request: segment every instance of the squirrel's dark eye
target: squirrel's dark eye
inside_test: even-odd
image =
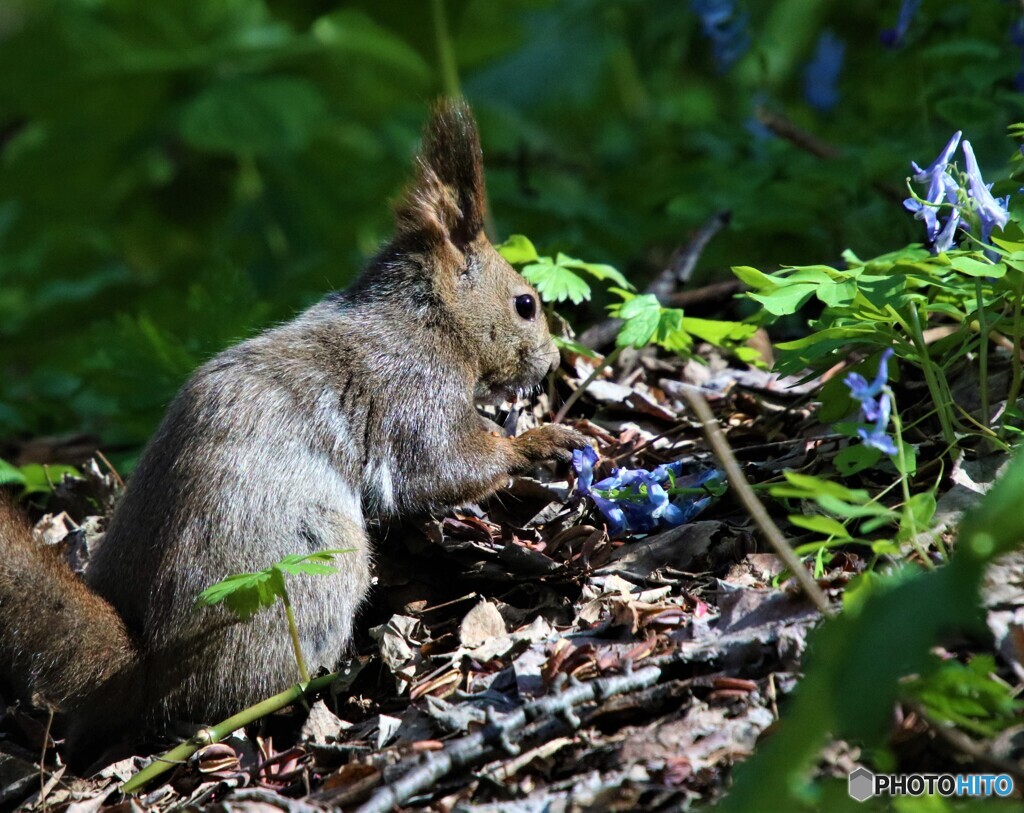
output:
[[[523,294],[515,297],[514,301],[515,309],[519,316],[525,320],[531,321],[535,318],[537,310],[535,298],[530,294]]]

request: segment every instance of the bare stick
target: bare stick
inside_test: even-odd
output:
[[[569,410],[583,394],[591,383],[596,380],[601,373],[607,368],[613,365],[618,358],[624,348],[618,347],[599,362],[591,374],[577,387],[563,404],[552,421],[557,424],[562,422],[566,416]]]
[[[831,615],[831,609],[827,598],[794,551],[748,483],[706,400],[698,393],[685,388],[682,393],[693,411],[702,424],[708,441],[726,474],[729,484],[736,492],[747,511],[808,596],[823,614]]]
[[[582,683],[571,681],[568,689],[536,700],[500,717],[492,712],[488,722],[482,729],[453,741],[439,751],[423,753],[418,764],[397,779],[380,788],[355,813],[387,813],[430,787],[447,774],[459,768],[493,758],[503,753],[517,753],[520,747],[512,740],[535,739],[543,741],[582,725],[573,708],[588,702],[599,701],[614,695],[654,685],[662,677],[662,667],[651,665],[638,670]],[[330,801],[323,793],[317,800]],[[533,726],[526,726],[531,721],[536,721]]]

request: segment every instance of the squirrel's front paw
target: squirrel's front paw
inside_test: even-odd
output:
[[[522,458],[529,463],[545,460],[570,461],[574,450],[581,449],[588,445],[586,437],[575,430],[558,424],[549,424],[532,429],[512,439],[516,450]]]

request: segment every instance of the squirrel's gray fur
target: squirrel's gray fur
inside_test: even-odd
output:
[[[50,553],[39,553],[7,505],[0,513],[0,534],[8,555],[0,568],[0,666],[20,688],[69,713],[72,738],[80,744],[122,735],[136,723],[149,728],[170,718],[210,722],[282,690],[297,680],[293,653],[279,613],[269,610],[242,624],[221,607],[196,609],[200,591],[229,574],[261,570],[289,554],[344,548],[334,575],[293,578],[288,587],[309,668],[333,667],[348,649],[355,614],[370,585],[371,555],[367,522],[482,498],[540,459],[564,459],[584,442],[577,433],[559,426],[544,426],[512,439],[497,436],[475,410],[474,403],[533,388],[559,360],[532,288],[499,256],[483,234],[484,199],[481,154],[473,116],[462,102],[446,102],[434,109],[413,182],[397,209],[397,234],[347,291],[329,296],[294,319],[222,352],[200,368],[182,388],[144,453],[88,571],[89,592]],[[533,315],[520,298],[534,298]],[[77,640],[67,641],[75,618]]]

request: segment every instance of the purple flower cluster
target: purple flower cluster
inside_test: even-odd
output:
[[[921,0],[902,0],[898,15],[896,26],[882,31],[880,37],[883,44],[889,48],[896,48],[900,47],[920,6]]]
[[[820,36],[813,57],[804,68],[804,98],[812,108],[824,112],[831,110],[837,105],[840,98],[838,84],[845,58],[846,43],[830,30],[824,30]]]
[[[691,0],[691,10],[700,17],[703,33],[711,43],[714,57],[720,71],[727,71],[749,48],[751,40],[747,26],[748,20],[746,13],[737,11],[733,0]]]
[[[864,444],[877,449],[888,455],[894,455],[898,451],[893,439],[888,436],[887,430],[891,414],[891,396],[887,390],[888,362],[894,352],[890,347],[882,353],[877,374],[870,383],[859,373],[849,373],[843,381],[849,389],[852,398],[860,402],[860,412],[863,420],[872,425],[868,427],[860,427],[857,431]]]
[[[577,492],[591,498],[609,525],[609,532],[613,534],[634,533],[649,533],[660,526],[675,527],[692,519],[710,503],[711,495],[696,497],[691,494],[678,495],[673,499],[670,493],[675,490],[700,488],[710,481],[721,478],[721,473],[713,469],[685,476],[681,475],[682,464],[678,462],[661,465],[652,470],[622,468],[613,470],[612,475],[596,483],[592,482],[598,455],[592,448],[587,447],[573,453],[573,466],[577,476]]]
[[[962,147],[965,161],[965,169],[959,182],[950,171],[950,161],[960,142],[962,133],[958,131],[950,138],[940,155],[923,171],[916,162],[910,162],[915,172],[912,180],[921,184],[928,184],[928,190],[922,200],[912,196],[904,201],[904,207],[915,213],[915,218],[925,222],[928,242],[936,253],[955,247],[954,237],[958,228],[971,232],[973,223],[979,228],[981,243],[988,244],[994,227],[1002,228],[1007,224],[1009,196],[996,199],[991,193],[991,184],[984,183],[970,142],[964,139]],[[940,223],[940,213],[943,209],[948,212],[944,223]],[[995,252],[989,252],[990,258],[995,259]]]

